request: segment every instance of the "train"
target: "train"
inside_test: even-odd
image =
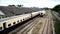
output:
[[[12,17],[7,17],[7,18],[0,19],[0,31],[3,31],[5,29],[9,28],[26,20],[27,20],[38,15],[39,13],[41,17],[41,15],[43,16],[41,13],[46,14],[40,11],[29,13],[28,14],[22,14],[22,15],[12,16]],[[41,13],[40,13],[41,12]]]

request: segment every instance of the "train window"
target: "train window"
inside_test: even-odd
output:
[[[21,19],[20,21],[22,21]]]
[[[16,21],[19,22],[19,21],[20,20]]]
[[[2,28],[3,27],[0,27],[0,31]]]
[[[16,22],[13,22],[14,25]]]
[[[11,26],[11,24],[8,24],[8,26]]]
[[[23,18],[23,20],[24,20],[24,19]]]

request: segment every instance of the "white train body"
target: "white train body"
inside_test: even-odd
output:
[[[32,12],[32,17],[34,17],[40,13],[38,12]]]
[[[20,23],[26,20],[36,16],[39,14],[40,14],[40,12],[44,14],[45,14],[45,12],[37,11],[38,12],[33,12],[28,14],[24,14],[16,16],[9,17],[1,19],[0,20],[0,31],[5,30],[3,29],[8,28],[15,25]]]
[[[30,18],[31,18],[31,15],[29,14],[24,14],[22,15],[14,16],[2,19],[0,19],[0,31],[6,29],[4,28],[8,28],[17,24]]]

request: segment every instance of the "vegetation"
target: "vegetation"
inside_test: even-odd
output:
[[[51,10],[55,10],[53,11],[59,12],[60,10],[60,4],[58,5],[57,5]]]
[[[10,7],[22,7],[24,5],[7,5]]]
[[[10,7],[17,7],[14,5],[7,5]]]
[[[24,5],[17,5],[18,7],[22,7]]]
[[[57,19],[53,14],[54,25],[56,34],[60,34],[60,24],[59,24]]]

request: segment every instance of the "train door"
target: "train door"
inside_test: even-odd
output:
[[[31,18],[33,16],[31,12]]]
[[[4,30],[6,27],[6,23],[3,23]]]
[[[40,14],[43,15],[43,13]]]

